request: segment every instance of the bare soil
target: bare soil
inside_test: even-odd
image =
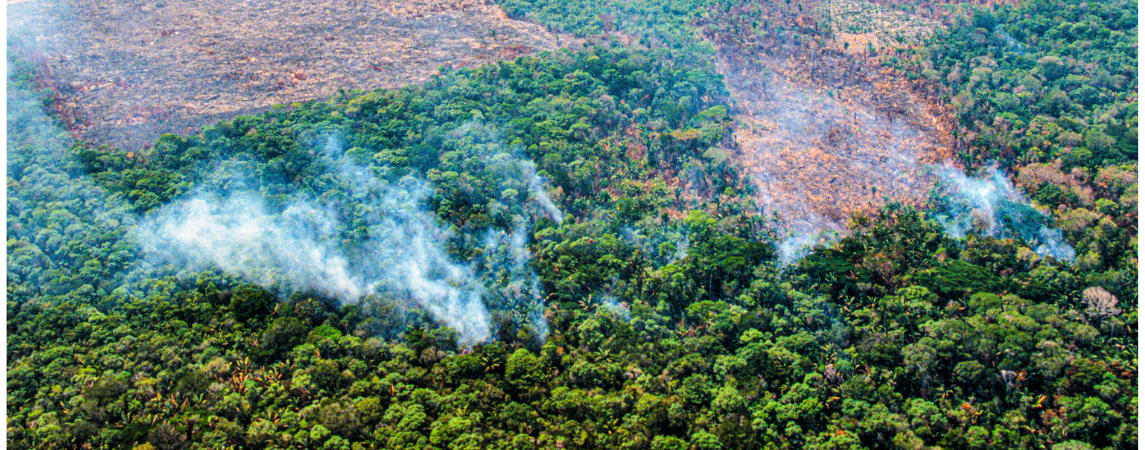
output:
[[[575,45],[576,39],[547,32],[543,26],[508,19],[499,7],[477,0],[422,0],[416,1],[360,0],[284,2],[277,0],[200,0],[191,2],[158,0],[129,0],[105,2],[70,0],[25,0],[8,3],[10,46],[23,57],[40,63],[43,86],[58,92],[60,112],[75,135],[83,140],[135,150],[150,145],[161,133],[191,133],[218,120],[269,109],[273,105],[328,98],[341,88],[366,90],[397,87],[426,81],[442,67],[456,68],[513,58],[526,53]]]

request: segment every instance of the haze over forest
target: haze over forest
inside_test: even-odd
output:
[[[8,448],[506,448],[720,449],[725,448],[1137,448],[1137,3],[1129,0],[1074,1],[710,0],[568,1],[539,0],[231,2],[21,0],[8,2],[7,186]]]

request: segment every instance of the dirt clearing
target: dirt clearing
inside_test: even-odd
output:
[[[326,98],[340,89],[391,88],[425,81],[441,67],[459,68],[577,44],[574,39],[550,33],[538,25],[508,19],[499,7],[479,1],[422,1],[408,2],[365,0],[288,2],[272,0],[200,1],[131,0],[110,2],[31,0],[8,4],[10,50],[40,65],[43,85],[58,92],[65,123],[79,138],[133,150],[152,144],[161,133],[191,133],[218,120],[267,109],[273,105]]]
[[[717,67],[724,75],[740,121],[735,134],[737,148],[733,158],[755,185],[761,214],[778,218],[787,230],[844,230],[852,212],[871,212],[891,200],[921,206],[934,180],[928,166],[950,159],[952,121],[947,107],[927,96],[900,74],[878,63],[878,53],[917,45],[940,24],[934,20],[858,0],[746,3],[713,20],[721,26],[707,33],[717,47]]]

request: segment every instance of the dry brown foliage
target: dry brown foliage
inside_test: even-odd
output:
[[[1083,298],[1087,306],[1086,313],[1092,317],[1107,317],[1116,315],[1121,313],[1120,309],[1116,307],[1118,300],[1113,294],[1100,287],[1093,286],[1083,290]]]
[[[1094,201],[1093,189],[1089,187],[1084,170],[1076,168],[1068,174],[1061,171],[1061,161],[1057,160],[1049,164],[1034,163],[1021,168],[1015,180],[1015,184],[1025,192],[1035,192],[1045,182],[1056,186],[1065,192],[1072,193],[1082,205],[1093,205]]]

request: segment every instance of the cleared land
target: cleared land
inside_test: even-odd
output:
[[[525,53],[575,45],[575,39],[550,33],[542,26],[508,19],[499,7],[479,1],[408,1],[362,0],[287,2],[271,0],[168,2],[164,0],[133,0],[110,2],[85,2],[74,0],[28,0],[8,3],[9,38],[13,51],[41,65],[42,85],[58,94],[61,116],[75,135],[83,139],[134,150],[152,144],[161,133],[187,133],[219,120],[267,109],[273,105],[325,98],[342,89],[392,88],[425,81],[444,66],[455,68],[514,58]]]
[[[790,229],[844,229],[852,211],[873,211],[890,200],[921,206],[933,181],[928,165],[948,160],[952,154],[951,121],[948,108],[927,95],[927,91],[877,63],[877,49],[903,47],[916,43],[938,25],[934,21],[861,1],[746,3],[715,20],[730,25],[708,35],[718,48],[717,65],[724,75],[741,121],[737,130],[735,160],[754,181],[762,214],[777,216]],[[843,24],[852,33],[828,31]],[[860,22],[872,29],[858,28]]]

